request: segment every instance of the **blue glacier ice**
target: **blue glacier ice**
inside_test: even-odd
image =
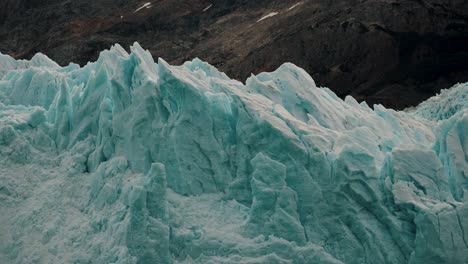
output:
[[[102,52],[98,60],[83,67],[73,64],[63,68],[39,53],[30,61],[16,60],[0,54],[0,263],[351,263],[468,263],[468,84],[460,84],[408,111],[395,111],[379,105],[369,106],[350,97],[342,100],[327,88],[319,88],[305,71],[287,62],[273,72],[253,75],[244,83],[234,80],[198,59],[174,67],[160,58],[156,63],[150,54],[135,43],[128,54],[119,44]]]

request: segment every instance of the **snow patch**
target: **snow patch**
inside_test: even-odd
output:
[[[272,12],[264,16],[258,20],[256,21],[259,22],[260,22],[268,18],[278,15],[278,12]]]
[[[204,9],[203,10],[202,12],[205,12],[210,9],[213,5],[214,4],[211,4]]]
[[[304,2],[299,2],[295,4],[294,5],[287,9],[287,11],[289,11],[295,8],[303,3]]]
[[[135,13],[143,9],[143,8],[147,8],[147,9],[152,7],[151,2],[148,2],[144,4],[133,12]]]

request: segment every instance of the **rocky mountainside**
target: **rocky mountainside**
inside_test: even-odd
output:
[[[1,0],[0,5],[0,52],[19,58],[31,58],[36,52],[42,52],[64,66],[70,62],[84,64],[97,58],[99,52],[117,42],[126,48],[136,40],[156,57],[161,57],[173,64],[180,64],[184,61],[197,57],[212,64],[232,77],[243,81],[252,73],[274,70],[284,62],[289,61],[307,70],[320,86],[328,86],[341,97],[350,94],[359,100],[365,100],[369,103],[381,103],[388,107],[399,108],[415,105],[439,91],[457,82],[468,82],[468,0],[334,0],[296,0],[270,1],[226,0],[220,1],[198,0],[185,1],[169,0],[148,1],[126,0]]]

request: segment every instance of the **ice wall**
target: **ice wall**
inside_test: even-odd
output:
[[[130,54],[117,45],[102,53],[98,61],[82,67],[72,65],[62,68],[41,55],[29,62],[17,61],[2,55],[0,61],[0,138],[1,147],[0,198],[2,202],[0,257],[5,263],[446,263],[462,263],[468,260],[468,207],[467,202],[468,176],[468,111],[464,100],[447,110],[448,104],[468,94],[468,86],[462,85],[424,103],[413,113],[396,111],[377,105],[372,108],[349,97],[343,101],[327,88],[317,88],[311,77],[301,69],[287,62],[274,72],[250,77],[245,84],[231,79],[211,66],[197,59],[180,66],[170,66],[160,58],[156,64],[149,53],[135,43]],[[443,109],[431,112],[426,109]]]

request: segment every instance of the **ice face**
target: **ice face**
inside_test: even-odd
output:
[[[426,118],[433,120],[440,120],[447,119],[462,110],[468,107],[468,99],[466,90],[468,89],[468,84],[464,83],[465,84],[458,84],[450,89],[446,89],[442,90],[440,94],[431,98],[428,100],[422,103],[415,109],[415,113]]]
[[[349,97],[343,101],[327,88],[318,88],[307,72],[287,62],[274,72],[250,77],[245,84],[231,79],[211,66],[197,59],[178,66],[170,66],[160,58],[156,64],[148,52],[135,43],[130,54],[117,45],[101,53],[99,60],[81,68],[75,65],[60,67],[43,55],[38,55],[31,61],[17,61],[5,55],[0,55],[0,222],[0,263],[463,263],[468,260],[468,139],[467,85],[459,85],[424,103],[413,112],[399,112],[376,105],[372,108]]]

